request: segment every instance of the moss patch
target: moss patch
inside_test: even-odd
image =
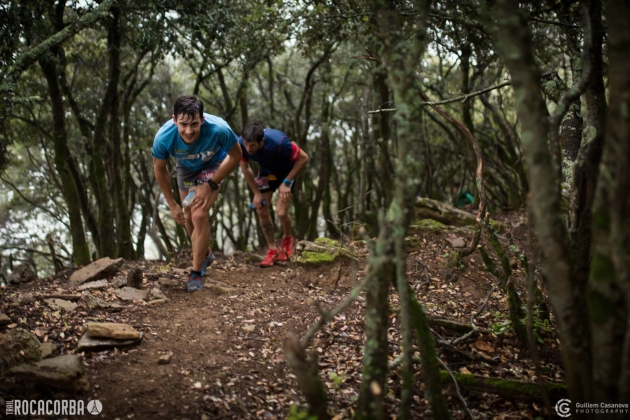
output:
[[[324,246],[327,246],[339,248],[339,241],[330,238],[324,237],[320,237],[314,240],[315,245],[316,244]]]
[[[304,264],[320,264],[333,262],[337,256],[327,252],[319,252],[305,251],[299,256],[298,262]]]
[[[421,220],[417,220],[414,224],[420,227],[424,227],[437,229],[441,229],[446,227],[447,225],[438,221],[431,219],[419,219]]]
[[[462,261],[460,254],[456,251],[451,251],[444,255],[445,265],[448,268],[455,269],[460,268],[460,265]]]

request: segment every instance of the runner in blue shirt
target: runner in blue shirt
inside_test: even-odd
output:
[[[202,289],[203,285],[202,277],[214,258],[212,250],[208,247],[211,231],[208,214],[219,193],[221,184],[225,177],[237,167],[241,158],[241,151],[235,134],[223,119],[203,112],[203,103],[198,97],[191,95],[184,95],[175,100],[173,117],[161,127],[155,137],[152,150],[154,171],[157,182],[168,204],[172,216],[177,223],[185,226],[192,242],[192,270],[187,283],[187,289],[191,292]],[[179,192],[182,201],[190,190],[195,190],[196,196],[191,204],[182,209],[174,199],[167,163],[170,156],[176,157],[177,177]]]
[[[295,178],[309,160],[308,155],[295,143],[290,141],[286,134],[276,129],[264,129],[259,123],[250,123],[244,129],[239,142],[243,156],[240,165],[243,173],[248,184],[254,193],[254,199],[253,204],[257,211],[263,232],[269,248],[265,258],[260,264],[261,268],[272,266],[278,261],[286,261],[287,257],[292,258],[295,242],[292,232],[292,220],[288,212],[291,200]],[[280,220],[283,232],[280,251],[277,247],[274,234],[274,226],[269,210],[273,194],[278,189],[279,195],[276,205],[276,212]],[[249,160],[257,162],[259,166],[259,175],[255,178],[253,172],[249,165]]]

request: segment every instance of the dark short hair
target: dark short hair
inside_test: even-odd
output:
[[[264,135],[264,130],[262,125],[255,122],[253,122],[246,125],[242,133],[242,137],[244,142],[250,142],[255,141],[259,142],[263,139]]]
[[[203,103],[197,96],[193,95],[182,95],[175,101],[173,109],[173,114],[176,118],[180,115],[185,115],[190,117],[194,119],[198,116],[203,118]]]

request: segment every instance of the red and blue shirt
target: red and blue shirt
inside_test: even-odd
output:
[[[291,141],[286,134],[279,130],[275,129],[264,129],[264,144],[262,148],[252,155],[247,152],[244,146],[242,136],[238,139],[242,152],[242,161],[247,162],[250,160],[257,162],[260,168],[259,175],[262,176],[270,174],[274,174],[280,179],[285,178],[293,168],[300,155],[300,148],[296,143]]]

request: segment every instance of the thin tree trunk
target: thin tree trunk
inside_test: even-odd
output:
[[[110,132],[112,143],[112,167],[113,189],[112,194],[115,204],[117,251],[117,256],[130,260],[134,259],[134,251],[131,233],[131,222],[126,200],[123,178],[123,161],[121,151],[120,110],[120,97],[118,91],[118,87],[120,76],[120,69],[121,27],[121,9],[117,6],[112,9],[113,19],[108,29],[108,36],[110,76],[109,84],[113,85],[110,110]]]
[[[574,293],[572,281],[574,273],[572,269],[567,239],[567,232],[561,217],[560,195],[560,182],[554,162],[554,156],[548,147],[547,112],[541,92],[539,70],[532,52],[531,40],[523,14],[515,0],[499,0],[495,6],[499,32],[494,34],[496,46],[510,72],[517,99],[518,115],[522,128],[522,146],[530,177],[532,214],[543,257],[542,268],[546,279],[554,279],[547,282],[547,287],[558,325],[568,385],[572,399],[576,401],[589,401],[591,372],[589,328],[583,321],[585,307]]]
[[[630,297],[630,176],[630,33],[627,26],[630,15],[630,3],[622,0],[609,0],[607,13],[609,58],[610,102],[605,137],[605,142],[593,212],[592,259],[588,291],[588,299],[591,316],[593,352],[593,400],[609,403],[627,403],[630,396],[630,326],[628,321]]]
[[[82,221],[80,203],[76,184],[68,167],[67,162],[72,156],[67,144],[67,135],[65,123],[65,114],[62,97],[57,77],[56,66],[51,56],[40,59],[40,65],[47,81],[53,117],[53,138],[55,155],[54,159],[56,168],[62,183],[62,193],[67,206],[73,247],[74,265],[83,265],[89,263],[91,259]]]

